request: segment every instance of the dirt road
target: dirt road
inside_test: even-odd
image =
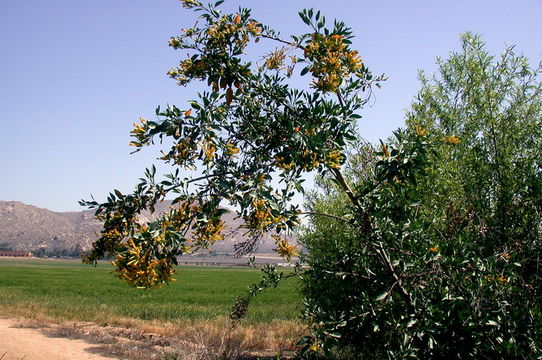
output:
[[[113,358],[107,358],[93,353],[93,348],[96,349],[98,345],[91,345],[81,340],[62,338],[47,337],[35,329],[17,327],[17,321],[6,319],[0,319],[0,360],[70,360],[74,359],[83,360],[110,360]]]

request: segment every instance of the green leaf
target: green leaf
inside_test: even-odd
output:
[[[384,291],[375,298],[376,301],[381,301],[385,299],[388,295],[389,293],[388,291]]]
[[[306,16],[304,12],[300,12],[298,13],[300,17],[305,24],[310,25],[310,19]]]

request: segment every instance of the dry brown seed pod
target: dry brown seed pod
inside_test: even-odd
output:
[[[226,101],[227,105],[230,105],[233,99],[233,89],[230,87],[229,87],[226,92]]]

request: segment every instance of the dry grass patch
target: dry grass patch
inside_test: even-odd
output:
[[[233,327],[228,319],[223,319],[169,323],[152,322],[130,319],[116,319],[107,323],[98,324],[89,322],[65,322],[39,317],[31,319],[20,319],[16,326],[20,327],[40,329],[46,336],[81,339],[89,343],[102,345],[93,348],[93,352],[102,355],[137,360],[155,359],[162,360],[207,360],[230,359],[267,359],[288,358],[292,356],[295,342],[307,331],[300,323],[289,321],[275,321],[266,325],[247,325],[239,324]]]

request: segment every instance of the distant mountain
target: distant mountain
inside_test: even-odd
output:
[[[15,201],[0,201],[0,248],[16,250],[32,251],[39,254],[57,254],[74,255],[91,248],[93,242],[98,238],[101,228],[101,223],[94,216],[94,210],[86,210],[78,212],[56,212]],[[243,234],[246,230],[238,228],[242,223],[233,211],[223,216],[223,220],[226,225],[225,240],[217,243],[213,246],[212,250],[221,253],[234,253],[234,244],[247,239]],[[258,246],[257,252],[270,253],[275,246],[270,234],[265,234]],[[168,209],[170,202],[164,202],[157,207],[156,213],[162,213]],[[144,213],[141,217],[143,221],[151,220],[154,216],[149,213]]]
[[[49,252],[67,250],[75,251],[88,249],[99,233],[102,224],[94,218],[94,212],[89,210],[78,212],[55,212],[14,201],[0,201],[0,245],[16,250],[38,251],[40,248]]]

